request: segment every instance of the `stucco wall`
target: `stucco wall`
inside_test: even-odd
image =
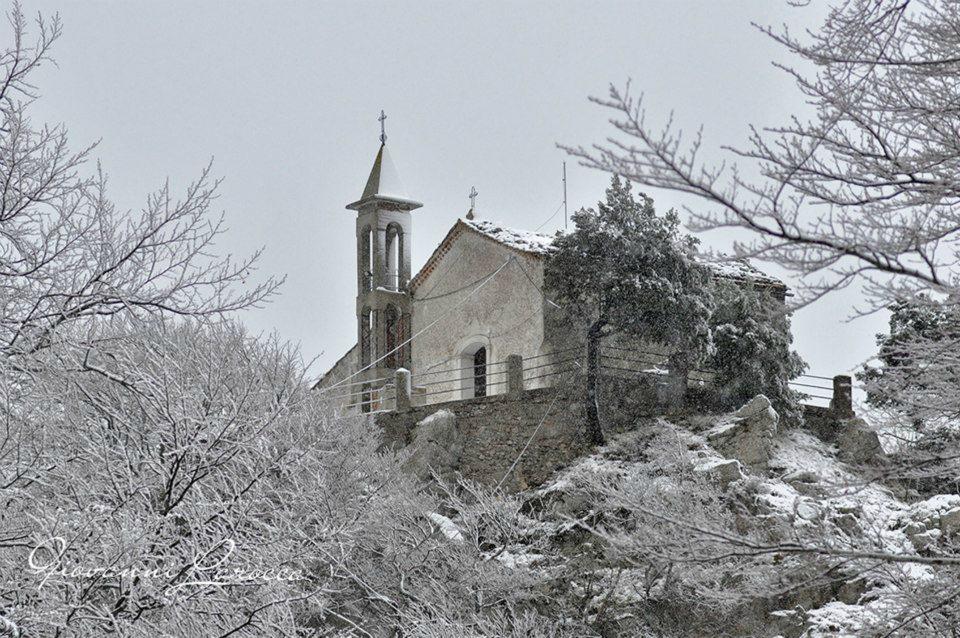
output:
[[[447,253],[416,289],[413,301],[413,334],[417,333],[439,318],[439,322],[414,341],[412,350],[413,386],[422,386],[431,395],[415,400],[432,403],[464,397],[463,388],[470,382],[454,379],[470,376],[471,370],[456,371],[466,365],[462,355],[468,348],[482,344],[487,350],[487,362],[495,365],[490,368],[489,384],[488,395],[505,393],[505,365],[500,364],[512,353],[527,358],[542,354],[546,351],[543,337],[544,301],[536,285],[542,285],[542,261],[536,257],[517,252],[469,231],[463,231],[453,240]],[[472,295],[476,282],[499,268],[510,258],[516,259]],[[442,314],[455,307],[447,316]]]
[[[360,377],[347,379],[359,369],[359,348],[355,344],[351,349],[346,352],[326,373],[312,388],[316,391],[322,392],[331,399],[332,404],[341,408],[361,401],[360,385],[352,384]],[[331,387],[343,381],[343,385],[338,387]]]
[[[315,385],[313,389],[325,389],[343,380],[358,370],[358,348],[355,344],[333,365]]]

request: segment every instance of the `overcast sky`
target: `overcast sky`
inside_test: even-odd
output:
[[[219,202],[230,228],[219,249],[241,255],[263,246],[262,272],[288,275],[281,296],[268,307],[242,316],[255,332],[274,331],[301,344],[305,359],[318,358],[313,370],[319,374],[355,342],[354,213],[343,208],[360,195],[379,144],[377,114],[385,109],[390,150],[410,196],[426,204],[414,213],[413,256],[415,271],[467,207],[470,186],[477,187],[479,216],[531,231],[545,222],[562,202],[561,153],[555,143],[587,144],[609,134],[606,113],[586,100],[629,78],[646,96],[651,115],[663,118],[670,112],[690,131],[703,123],[708,147],[743,143],[748,123],[775,124],[802,107],[796,89],[770,62],[783,54],[749,23],[813,26],[817,9],[794,9],[776,0],[593,2],[350,3],[292,2],[65,2],[23,0],[27,13],[60,11],[65,31],[54,53],[59,65],[43,71],[35,118],[67,124],[76,145],[102,140],[96,154],[110,175],[113,198],[124,208],[140,208],[147,193],[168,178],[181,190],[211,158],[223,181]],[[799,312],[794,319],[795,344],[815,373],[831,375],[854,367],[873,352],[873,333],[885,327],[883,316],[845,324],[855,298],[848,291]],[[609,176],[568,163],[570,210],[594,204],[602,195]],[[650,191],[661,211],[682,202],[673,194]],[[722,250],[728,238],[706,236],[703,242]],[[542,229],[550,232],[563,225],[562,213]]]

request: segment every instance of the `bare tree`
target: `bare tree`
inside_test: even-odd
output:
[[[958,137],[960,6],[955,0],[849,0],[831,10],[821,29],[800,40],[786,30],[761,29],[798,59],[799,67],[781,67],[795,79],[803,96],[815,109],[811,120],[794,117],[786,126],[753,129],[746,149],[727,148],[733,161],[715,167],[700,159],[701,135],[687,142],[672,121],[659,131],[648,126],[642,98],[612,86],[609,98],[592,100],[614,112],[611,122],[620,134],[593,148],[567,148],[588,166],[620,174],[638,183],[693,194],[706,203],[706,210],[689,209],[693,226],[700,231],[730,226],[752,230],[754,240],[737,244],[737,256],[769,258],[803,276],[806,301],[860,278],[877,303],[885,305],[892,295],[908,295],[920,288],[952,293],[960,283],[956,270],[956,243],[960,229],[960,147]],[[759,175],[752,180],[736,162],[744,163]]]
[[[39,93],[30,80],[61,33],[59,20],[38,19],[32,44],[24,14],[16,3],[9,15],[14,43],[0,55],[0,179],[3,183],[0,214],[0,635],[35,636],[256,636],[269,635],[354,636],[392,635],[559,636],[561,625],[536,613],[525,582],[475,544],[454,543],[436,528],[440,496],[423,491],[401,472],[401,458],[386,450],[366,419],[344,417],[308,387],[298,352],[276,339],[253,339],[226,315],[268,300],[279,284],[274,280],[247,286],[257,255],[237,263],[214,252],[223,221],[210,216],[218,184],[207,167],[178,199],[167,184],[149,196],[141,212],[119,211],[108,198],[104,172],[85,169],[94,147],[71,151],[64,127],[35,127],[28,114]],[[486,517],[486,529],[505,527]],[[482,512],[490,498],[471,510]]]
[[[218,184],[207,166],[178,199],[167,184],[148,196],[144,207],[137,213],[118,210],[107,196],[107,178],[99,167],[91,173],[85,168],[94,147],[71,151],[65,127],[35,126],[28,114],[39,94],[30,77],[42,64],[50,62],[50,50],[62,31],[59,20],[37,19],[35,41],[28,44],[27,20],[16,3],[9,15],[14,44],[0,55],[0,147],[0,274],[3,284],[0,318],[0,347],[7,356],[30,354],[46,347],[69,327],[75,337],[91,318],[122,314],[138,316],[161,313],[192,316],[209,316],[256,305],[274,293],[278,283],[272,279],[245,289],[241,285],[251,276],[258,254],[239,262],[215,255],[213,245],[223,230],[223,218],[210,218]]]
[[[701,136],[687,142],[672,121],[657,131],[647,123],[643,102],[626,89],[612,87],[608,98],[593,101],[613,111],[612,123],[619,134],[591,148],[566,148],[586,165],[620,174],[639,183],[695,195],[704,208],[688,207],[692,228],[703,231],[728,227],[750,230],[752,239],[734,244],[735,255],[772,261],[798,274],[799,303],[809,303],[836,289],[856,283],[866,292],[865,312],[908,304],[931,313],[952,316],[945,324],[956,325],[960,287],[957,246],[960,239],[960,76],[960,4],[955,0],[850,0],[833,7],[819,30],[799,39],[785,29],[760,28],[796,58],[797,67],[784,66],[813,110],[812,118],[792,117],[788,124],[760,129],[754,126],[746,148],[725,148],[731,161],[715,166],[701,159]],[[953,328],[899,336],[897,365],[887,365],[883,375],[869,377],[870,391],[890,397],[883,415],[893,430],[914,425],[919,419],[938,425],[955,423],[960,410],[960,368],[953,353],[960,349],[960,334]]]
[[[702,159],[702,133],[686,140],[672,118],[662,128],[649,124],[643,97],[634,95],[629,84],[593,101],[612,112],[611,123],[617,131],[603,143],[588,147],[564,147],[587,166],[615,173],[641,184],[693,195],[700,203],[687,209],[693,229],[703,231],[724,228],[748,230],[750,239],[734,244],[735,255],[772,261],[798,275],[799,303],[810,303],[835,290],[857,283],[868,300],[863,313],[905,303],[943,318],[942,329],[909,331],[892,335],[884,370],[870,379],[870,391],[884,396],[883,424],[902,434],[904,448],[879,475],[883,479],[909,477],[911,486],[931,493],[955,491],[956,459],[960,457],[955,434],[960,407],[958,318],[960,215],[960,4],[957,0],[846,0],[835,3],[819,29],[797,37],[787,28],[757,27],[791,54],[794,65],[777,65],[793,78],[809,109],[780,126],[754,127],[744,147],[723,147],[727,159],[719,164]],[[951,543],[934,550],[935,575],[924,584],[906,577],[895,579],[902,605],[891,605],[888,615],[877,623],[877,635],[955,633],[957,556]],[[871,557],[892,572],[900,560],[927,560],[920,556],[906,559],[888,553]],[[797,552],[817,555],[821,550],[807,542]],[[928,427],[918,444],[915,426],[923,421]],[[903,623],[890,629],[893,616]]]
[[[50,59],[50,51],[62,31],[59,19],[38,17],[32,33],[18,3],[8,14],[13,39],[0,56],[0,386],[3,399],[3,427],[0,433],[0,497],[6,514],[0,520],[0,550],[5,584],[0,599],[11,610],[3,622],[50,629],[51,635],[118,630],[137,615],[162,607],[158,593],[132,594],[133,580],[77,580],[53,596],[24,583],[27,565],[23,551],[42,542],[48,532],[67,539],[59,554],[78,546],[92,568],[118,568],[145,552],[163,563],[166,542],[201,522],[176,511],[196,486],[204,485],[249,442],[251,433],[223,445],[239,426],[236,417],[248,395],[234,397],[238,403],[220,407],[221,430],[204,430],[214,402],[210,396],[187,407],[183,403],[194,388],[170,386],[178,371],[200,373],[197,357],[204,353],[201,322],[179,327],[179,342],[150,332],[172,317],[208,320],[267,301],[280,283],[272,279],[248,286],[258,254],[238,262],[215,255],[214,244],[223,231],[223,218],[210,217],[218,183],[207,166],[181,196],[174,196],[168,183],[148,196],[140,212],[119,211],[108,197],[104,172],[87,166],[94,146],[72,151],[64,126],[36,126],[29,114],[40,94],[31,76]],[[235,366],[221,372],[250,378],[219,378],[216,398],[263,381],[247,367]],[[288,360],[281,384],[268,393],[275,405],[283,403],[292,383]],[[271,425],[268,412],[244,414],[261,428]],[[230,491],[222,484],[219,504],[228,508]],[[220,339],[220,345],[250,355],[250,350]],[[130,538],[139,534],[151,542],[137,546]],[[177,400],[187,412],[175,417]],[[172,343],[186,348],[173,357]],[[150,473],[165,480],[151,486]],[[139,345],[137,339],[151,340],[152,348]],[[157,529],[180,530],[168,537]],[[233,409],[235,421],[225,420]]]

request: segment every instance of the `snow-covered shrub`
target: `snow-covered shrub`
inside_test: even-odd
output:
[[[807,366],[798,354],[791,349],[792,337],[789,318],[779,301],[774,299],[772,293],[748,285],[717,280],[714,284],[716,306],[710,318],[713,349],[707,361],[707,368],[715,372],[713,384],[722,409],[734,409],[760,393],[767,396],[784,423],[798,423],[801,413],[798,393],[788,387],[788,382],[803,372]]]

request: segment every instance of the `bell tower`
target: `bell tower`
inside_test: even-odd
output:
[[[412,233],[411,212],[423,205],[408,197],[386,146],[385,114],[381,112],[381,144],[361,197],[346,208],[357,212],[356,224],[358,293],[356,306],[360,368],[365,370],[358,378],[371,381],[369,388],[376,388],[391,380],[397,367],[410,367],[410,344],[405,343],[410,337],[412,303],[407,287],[411,276],[410,259]]]

